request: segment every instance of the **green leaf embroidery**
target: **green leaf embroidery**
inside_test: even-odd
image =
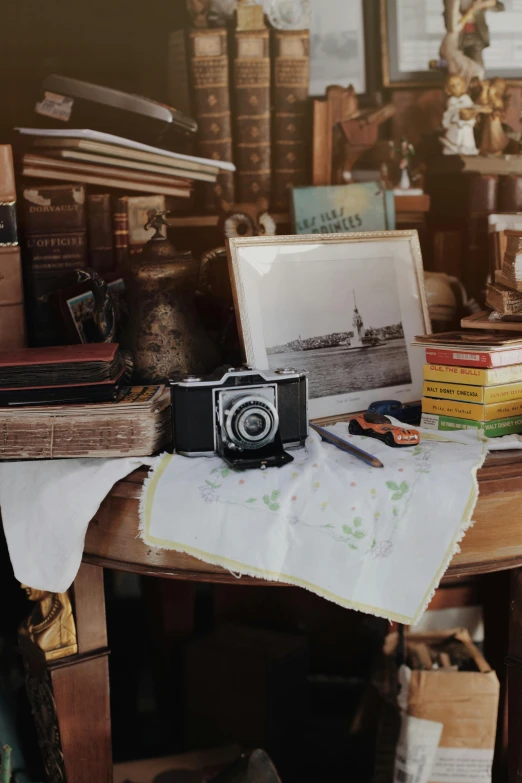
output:
[[[263,498],[263,502],[267,505],[271,504],[270,503],[270,497],[268,495],[264,495]]]
[[[386,485],[390,490],[398,491],[399,489],[398,485],[394,482],[390,481],[388,481],[387,480]]]
[[[225,468],[221,470],[221,476],[224,478],[226,478],[230,472],[231,471],[227,468]]]
[[[214,483],[208,480],[206,480],[205,483],[209,486],[214,489],[217,489],[221,487],[221,485],[219,484]]]
[[[257,499],[255,498],[251,498],[247,500],[246,503],[252,503],[256,502]]]
[[[349,544],[349,547],[354,550],[357,550],[357,546],[353,544]]]
[[[269,506],[270,510],[275,511],[279,510],[280,508],[279,504],[275,503],[271,503]]]
[[[342,529],[345,534],[348,535],[353,535],[353,531],[352,528],[346,525],[343,525]]]
[[[403,481],[400,485],[399,489],[403,494],[407,492],[409,488],[407,483]]]
[[[271,498],[272,500],[276,500],[279,498],[280,492],[276,490],[274,490],[271,494]]]
[[[393,506],[392,511],[394,517],[397,517],[398,513],[398,508],[395,506]]]
[[[362,531],[357,531],[354,533],[354,537],[357,539],[361,539],[365,537],[365,533]]]
[[[362,523],[362,521],[360,517],[356,517],[353,521],[354,526],[356,527],[360,527]]]
[[[403,493],[401,492],[395,492],[392,496],[392,501],[396,501],[401,499],[403,495]]]

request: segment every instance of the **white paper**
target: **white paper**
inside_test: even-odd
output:
[[[434,780],[432,770],[443,728],[443,723],[418,718],[402,713],[401,718],[401,731],[396,751],[394,775],[393,783],[427,783]]]
[[[457,748],[442,747],[437,750],[436,756],[431,776],[431,783],[490,783],[494,751],[491,749]]]

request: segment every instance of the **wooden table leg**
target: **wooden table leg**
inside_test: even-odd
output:
[[[46,770],[47,783],[113,783],[107,640],[103,583],[103,568],[82,563],[73,587],[73,593],[78,653],[53,660],[47,660],[35,650],[32,656],[30,647],[23,648],[28,693],[37,727]]]
[[[508,657],[506,661],[507,669],[508,726],[508,777],[509,783],[520,783],[522,776],[522,569],[516,569],[511,574],[510,629]]]

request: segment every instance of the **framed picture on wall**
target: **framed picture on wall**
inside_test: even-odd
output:
[[[309,418],[328,417],[365,409],[375,399],[396,399],[409,403],[422,397],[423,351],[410,347],[414,336],[431,332],[424,290],[421,254],[416,230],[363,233],[237,238],[228,240],[228,252],[234,298],[246,362],[260,369],[292,368],[309,373]]]
[[[444,18],[445,0],[380,0],[381,42],[383,82],[384,86],[418,86],[441,85],[443,81],[443,71],[431,70],[429,66],[430,60],[438,60],[440,44],[446,32]],[[488,78],[501,76],[512,82],[522,83],[522,6],[519,0],[503,0],[504,11],[488,11],[483,14],[474,32],[481,50]],[[460,8],[463,12],[468,9],[471,0],[460,0]]]

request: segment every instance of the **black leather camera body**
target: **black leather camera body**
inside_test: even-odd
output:
[[[248,368],[220,368],[213,374],[204,378],[189,377],[172,385],[173,425],[174,445],[177,453],[191,457],[220,455],[232,468],[245,468],[279,466],[294,460],[285,450],[302,446],[308,434],[308,382],[306,374],[289,369],[263,371]]]

